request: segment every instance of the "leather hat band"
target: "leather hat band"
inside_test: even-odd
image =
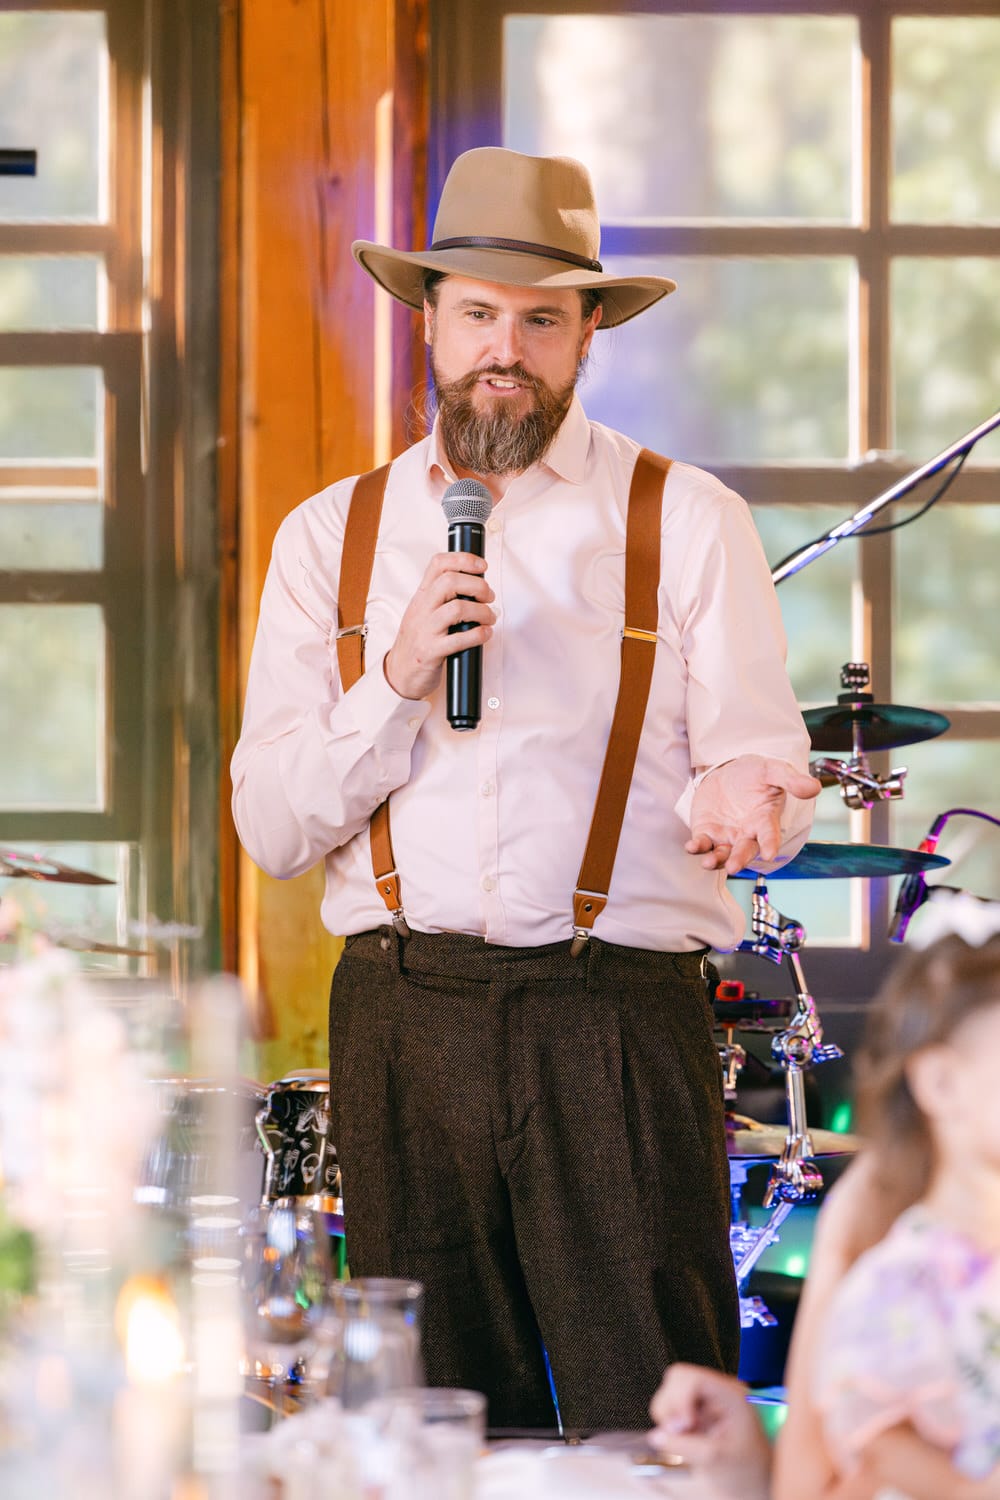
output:
[[[554,259],[597,273],[603,273],[602,263],[570,251],[532,242],[483,236],[464,236],[435,241],[429,249],[433,252],[449,249],[468,248],[480,248],[512,251]]]

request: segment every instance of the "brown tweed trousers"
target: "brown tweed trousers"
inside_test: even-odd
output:
[[[428,1384],[470,1387],[487,1393],[492,1428],[552,1428],[555,1418],[542,1345],[548,1354],[566,1431],[644,1428],[649,1422],[647,1406],[667,1364],[682,1359],[733,1371],[738,1357],[739,1319],[729,1235],[729,1194],[721,1073],[699,953],[665,954],[590,941],[578,959],[570,956],[568,942],[521,950],[494,946],[472,936],[415,934],[403,941],[388,927],[348,938],[332,984],[330,1024],[331,1129],[343,1169],[347,1252],[353,1275],[413,1276],[425,1285],[423,1348]]]

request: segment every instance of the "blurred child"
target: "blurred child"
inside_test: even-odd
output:
[[[863,1471],[876,1476],[879,1500],[1000,1496],[1000,936],[989,935],[979,944],[953,934],[903,958],[875,1002],[857,1073],[859,1121],[882,1212],[896,1219],[887,1235],[858,1259],[833,1291],[812,1345],[811,1400],[820,1418],[828,1457],[838,1477]],[[790,1500],[799,1492],[791,1465],[775,1487],[778,1500]]]

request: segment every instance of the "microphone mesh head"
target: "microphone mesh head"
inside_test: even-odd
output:
[[[484,522],[489,519],[493,506],[493,499],[485,485],[474,479],[462,479],[448,486],[442,500],[442,504],[446,519],[450,522],[462,520]]]

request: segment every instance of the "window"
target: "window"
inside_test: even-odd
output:
[[[136,0],[27,0],[0,10],[0,147],[38,152],[35,176],[0,175],[0,684],[5,730],[0,767],[0,847],[43,855],[110,881],[106,886],[2,881],[2,894],[19,898],[35,925],[90,954],[87,963],[125,969],[156,967],[122,951],[145,947],[134,929],[156,911],[163,920],[192,920],[176,870],[186,846],[190,801],[190,731],[175,683],[192,681],[214,721],[213,655],[192,656],[195,607],[179,608],[178,575],[185,573],[192,598],[197,582],[183,509],[189,458],[177,373],[185,358],[201,357],[211,391],[211,362],[203,355],[214,326],[202,307],[202,332],[190,339],[175,295],[188,227],[174,200],[188,162],[175,149],[186,96],[183,76],[164,79],[176,65],[180,19],[160,16],[147,39],[147,7]],[[204,861],[215,858],[214,817],[203,822]],[[196,920],[211,924],[211,903],[203,901]],[[188,677],[176,669],[188,652]],[[211,495],[200,500],[211,518]]]
[[[598,338],[582,394],[589,413],[661,450],[703,464],[748,497],[772,566],[989,418],[997,408],[1000,378],[1000,17],[992,0],[944,3],[782,3],[538,3],[480,0],[474,37],[463,24],[460,0],[437,0],[433,178],[437,189],[453,156],[474,145],[501,143],[523,152],[574,155],[590,167],[603,217],[602,262],[614,272],[655,271],[675,277],[680,290],[634,322]],[[876,699],[945,712],[953,725],[943,739],[870,755],[875,770],[909,765],[905,799],[851,814],[831,787],[819,799],[814,839],[916,846],[936,814],[956,804],[1000,813],[992,778],[1000,737],[1000,654],[992,625],[1000,600],[997,552],[999,431],[979,443],[937,507],[904,531],[843,543],[780,584],[792,680],[803,707],[835,702],[843,662],[868,661]],[[771,886],[771,899],[803,921],[813,942],[841,953],[824,971],[848,987],[886,960],[885,935],[896,883],[828,880]],[[1000,899],[1000,833],[977,820],[951,826],[938,851],[954,858],[948,882]],[[913,514],[930,493],[928,485],[879,513],[883,525]]]

